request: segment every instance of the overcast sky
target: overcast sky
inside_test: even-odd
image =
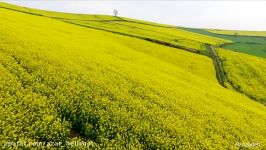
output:
[[[169,24],[180,26],[202,28],[238,29],[241,30],[266,30],[266,0],[255,1],[253,0],[248,1],[236,0],[214,0],[210,1],[206,0],[41,0],[0,0],[1,1],[29,7],[55,11],[79,13],[96,14],[105,14],[112,15],[113,9],[117,9],[119,11],[119,15],[127,17]]]

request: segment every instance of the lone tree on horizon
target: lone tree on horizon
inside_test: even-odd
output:
[[[113,12],[113,13],[116,18],[119,12],[118,11],[118,10],[114,9]]]

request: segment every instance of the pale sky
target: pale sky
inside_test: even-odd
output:
[[[250,30],[266,30],[266,0],[219,0],[168,0],[0,0],[1,1],[28,7],[54,11],[78,13],[89,14],[103,14],[112,15],[113,9],[117,9],[120,16],[151,21],[179,26],[201,28],[214,28],[227,29]]]

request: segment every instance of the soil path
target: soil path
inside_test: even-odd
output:
[[[206,45],[207,48],[209,52],[210,56],[213,60],[214,65],[215,67],[217,79],[219,83],[223,86],[224,86],[224,83],[225,77],[222,65],[220,60],[217,54],[215,47],[211,45]]]

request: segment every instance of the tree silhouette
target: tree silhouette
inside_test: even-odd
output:
[[[116,17],[118,14],[118,10],[114,9],[113,12],[114,16]]]

